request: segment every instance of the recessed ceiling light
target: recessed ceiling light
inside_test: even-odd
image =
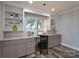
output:
[[[33,3],[33,1],[29,1],[29,3]]]
[[[44,6],[46,6],[45,2],[43,5]]]
[[[55,9],[53,8],[50,10],[55,11]]]

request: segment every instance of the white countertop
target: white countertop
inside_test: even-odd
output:
[[[39,37],[41,36],[23,36],[19,37],[15,37],[9,38],[5,38],[1,40],[0,41],[12,40],[16,40],[23,39],[32,38]],[[57,34],[45,34],[48,35],[59,35]]]
[[[5,38],[2,40],[0,40],[1,41],[11,40],[15,40],[24,39],[31,38],[40,37],[38,36],[23,36],[21,37],[15,37],[9,38]]]

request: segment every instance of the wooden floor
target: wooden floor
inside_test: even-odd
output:
[[[40,55],[39,51],[36,52],[36,54],[31,54],[33,55],[26,56],[26,58],[79,58],[79,52],[76,51],[66,47],[62,46],[58,46],[53,48],[48,49],[48,54],[44,53],[46,52],[44,50],[43,53]]]

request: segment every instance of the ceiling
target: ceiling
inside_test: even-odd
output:
[[[54,14],[58,14],[67,10],[72,9],[78,7],[79,7],[79,1],[33,1],[33,3],[31,4],[27,2],[29,1],[9,1],[5,2],[5,3],[14,5],[18,7],[21,7],[26,8],[30,10],[37,11],[35,12],[43,13]],[[51,11],[52,8],[56,9],[54,10],[56,11]],[[43,6],[43,4],[46,4],[46,6]]]

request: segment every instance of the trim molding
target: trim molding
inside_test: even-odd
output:
[[[75,50],[78,51],[79,51],[79,48],[74,47],[66,44],[61,43],[61,45],[62,45]]]
[[[75,8],[70,9],[57,14],[55,15],[62,15],[72,11],[74,11],[78,9],[79,9],[79,7],[75,7]]]

